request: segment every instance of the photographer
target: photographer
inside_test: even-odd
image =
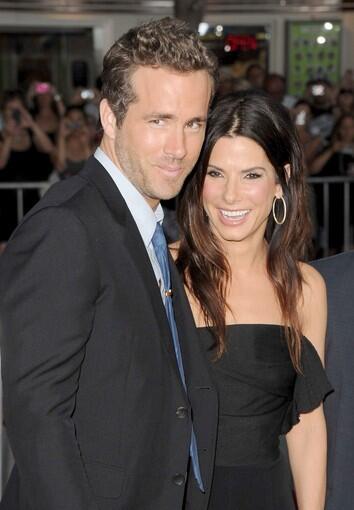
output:
[[[312,162],[322,148],[323,146],[323,142],[320,136],[313,135],[310,130],[310,127],[312,118],[311,105],[306,99],[299,99],[291,110],[291,115],[295,125],[296,129],[303,151],[307,171],[311,166]]]
[[[65,113],[65,106],[61,96],[52,83],[35,81],[30,85],[27,96],[28,98],[28,102],[31,106],[31,110],[33,117],[42,130],[46,133],[53,143],[55,144],[59,127],[60,119]]]
[[[337,121],[334,127],[329,143],[313,161],[310,168],[311,175],[318,175],[322,177],[331,176],[354,176],[354,116],[350,114],[343,114]],[[344,235],[343,230],[344,216],[342,204],[344,200],[343,184],[332,183],[329,194],[329,241],[330,253],[333,254],[343,250]],[[353,187],[351,184],[350,189],[351,206],[350,219],[351,226],[354,224],[354,211],[353,206],[354,200]],[[323,200],[322,193],[318,190],[317,198],[318,210],[322,212],[322,206]],[[320,215],[318,223],[323,224],[323,219]]]
[[[0,134],[0,181],[5,182],[14,182],[46,180],[49,174],[51,165],[49,155],[53,149],[53,145],[48,137],[34,120],[26,108],[22,94],[18,91],[10,91],[4,94],[3,107],[3,130]],[[12,190],[1,191],[0,204],[0,242],[8,239],[17,223],[16,202],[16,192]],[[38,199],[38,192],[27,189],[24,193],[24,208],[25,212],[31,208]]]
[[[9,91],[5,93],[3,103],[3,110],[4,128],[2,134],[2,142],[0,150],[0,170],[4,171],[7,166],[12,163],[11,158],[19,159],[18,152],[22,155],[21,159],[27,168],[29,161],[28,159],[29,151],[40,152],[48,154],[53,150],[53,145],[48,137],[32,117],[26,107],[21,93],[17,91]],[[26,172],[26,178],[31,169],[19,170],[22,178],[22,173]]]
[[[322,152],[314,160],[311,166],[311,173],[330,176],[339,175],[353,175],[354,151],[354,115],[349,113],[342,115],[337,121],[332,133],[331,140]]]
[[[305,93],[305,99],[307,99],[311,107],[312,119],[310,125],[310,130],[313,135],[318,135],[325,141],[331,134],[335,120],[333,109],[335,102],[335,90],[331,83],[325,79],[318,79],[314,80],[311,80],[307,83]]]
[[[93,142],[86,115],[80,107],[76,106],[70,106],[61,121],[59,131],[55,167],[60,179],[65,179],[79,172],[88,158],[93,152],[95,148]]]

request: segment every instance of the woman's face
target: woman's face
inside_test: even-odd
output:
[[[86,124],[86,120],[84,114],[78,109],[71,109],[66,115],[68,122],[72,123],[77,128],[81,128]]]
[[[337,103],[339,107],[343,110],[343,112],[351,112],[354,106],[354,95],[351,91],[347,91],[339,94],[337,99]]]
[[[220,240],[240,242],[256,236],[263,239],[266,226],[274,198],[282,196],[281,185],[277,184],[275,171],[262,148],[252,139],[241,136],[234,137],[222,137],[216,143],[211,153],[203,190],[203,204],[213,232]]]

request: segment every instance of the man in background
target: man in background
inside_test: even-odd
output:
[[[352,510],[354,503],[354,485],[353,481],[354,465],[354,252],[350,251],[331,257],[316,261],[312,264],[321,272],[326,281],[328,298],[328,322],[326,344],[326,372],[335,391],[325,400],[324,407],[327,422],[328,444],[328,466],[326,510]]]

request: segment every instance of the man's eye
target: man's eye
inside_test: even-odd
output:
[[[148,122],[151,122],[149,123],[157,126],[160,126],[164,125],[164,120],[162,119],[152,119]]]
[[[187,124],[187,127],[192,129],[194,130],[198,130],[200,129],[202,124],[201,123],[200,121],[192,121]]]

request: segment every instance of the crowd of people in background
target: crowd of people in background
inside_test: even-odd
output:
[[[50,184],[76,174],[98,145],[100,140],[100,132],[98,125],[99,89],[76,88],[73,95],[66,103],[51,83],[34,81],[26,90],[7,90],[2,95],[0,122],[0,183],[28,182],[32,183],[46,181]],[[0,190],[0,253],[17,224],[17,212],[16,191],[11,189]],[[24,190],[24,212],[28,211],[40,197],[38,190]]]
[[[31,182],[46,181],[50,184],[78,173],[89,155],[93,153],[100,141],[99,112],[99,79],[98,86],[92,89],[77,88],[66,102],[52,83],[33,81],[26,90],[11,90],[2,92],[0,120],[0,182]],[[222,71],[218,95],[249,89],[261,89],[290,110],[304,153],[304,162],[309,176],[354,176],[354,71],[348,69],[338,84],[333,84],[325,79],[310,80],[302,97],[296,97],[288,94],[285,76],[275,73],[267,73],[258,63],[248,66],[244,77],[236,78]],[[332,254],[343,250],[343,208],[333,206],[343,201],[343,186],[338,184],[331,187],[330,202],[329,248]],[[16,191],[1,189],[0,194],[0,254],[17,223]],[[318,226],[313,238],[317,241],[316,255],[320,255],[320,231],[323,227],[322,192],[318,189],[313,192],[312,203],[314,224]],[[24,212],[28,211],[39,198],[40,193],[35,190],[24,190]],[[354,225],[354,200],[352,200],[351,225]]]

